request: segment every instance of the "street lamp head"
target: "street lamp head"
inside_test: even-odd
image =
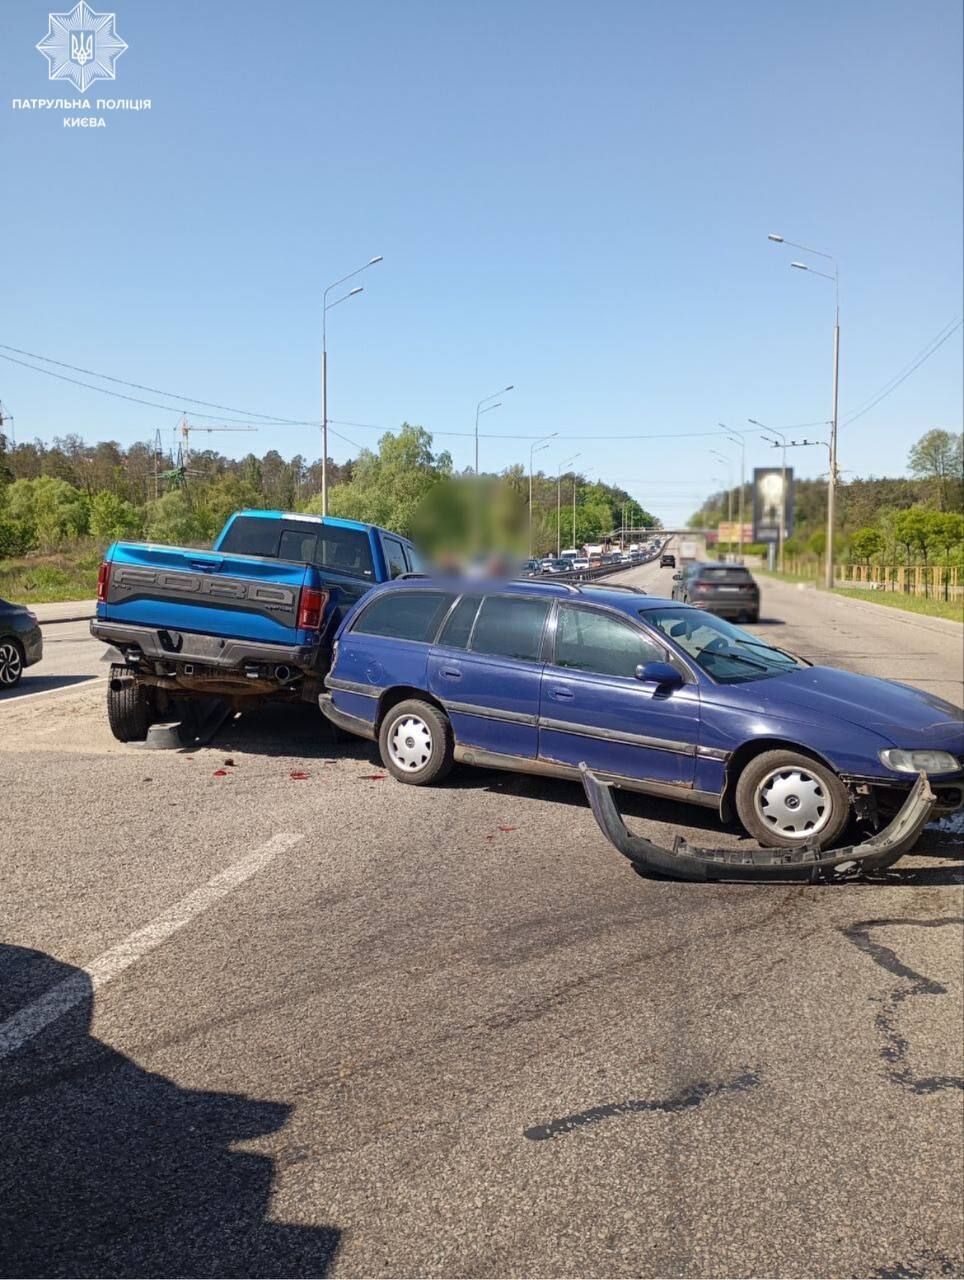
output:
[[[800,270],[809,271],[810,269],[808,265],[798,261],[794,261],[790,263],[791,268],[800,269]]]
[[[762,428],[766,429],[766,425],[759,421],[751,418],[746,419],[751,425],[755,425]]]
[[[513,384],[509,384],[504,390],[505,392],[510,391],[514,389],[514,385]]]
[[[348,297],[354,296],[364,291],[363,286],[357,286],[349,291]]]
[[[370,259],[367,265],[369,266],[374,265],[383,261],[383,257],[381,254]]]
[[[782,236],[774,234],[768,234],[768,240],[777,243],[784,243],[784,239]]]

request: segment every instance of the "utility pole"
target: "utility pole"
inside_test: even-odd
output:
[[[739,554],[740,564],[743,560],[744,532],[745,471],[745,439],[742,435],[738,437],[732,434],[732,430],[725,424],[721,422],[717,424],[727,433],[728,440],[740,446],[741,452],[740,486],[738,508],[739,534]]]
[[[0,434],[6,435],[4,429],[5,423],[13,423],[14,419],[6,410],[2,402],[0,402]],[[10,443],[12,448],[16,447],[15,436],[11,430]]]

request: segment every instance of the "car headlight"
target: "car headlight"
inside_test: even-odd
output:
[[[955,772],[959,767],[956,757],[948,752],[937,750],[921,750],[913,751],[897,749],[887,749],[879,752],[879,758],[886,767],[901,773],[916,773],[923,770],[929,773],[940,773]]]

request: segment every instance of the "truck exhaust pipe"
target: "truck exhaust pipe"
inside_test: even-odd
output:
[[[280,683],[285,684],[289,682],[293,676],[291,668],[284,664],[280,664],[275,667],[274,672],[275,677]]]

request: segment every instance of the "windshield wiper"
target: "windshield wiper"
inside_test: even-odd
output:
[[[772,672],[773,668],[762,663],[754,661],[741,655],[728,651],[703,651],[700,656],[717,657],[738,662],[751,667],[756,670],[767,672]]]
[[[769,652],[779,654],[789,659],[795,664],[799,664],[802,660],[795,656],[777,647],[763,642],[741,639],[738,643],[749,646],[765,649]]]

